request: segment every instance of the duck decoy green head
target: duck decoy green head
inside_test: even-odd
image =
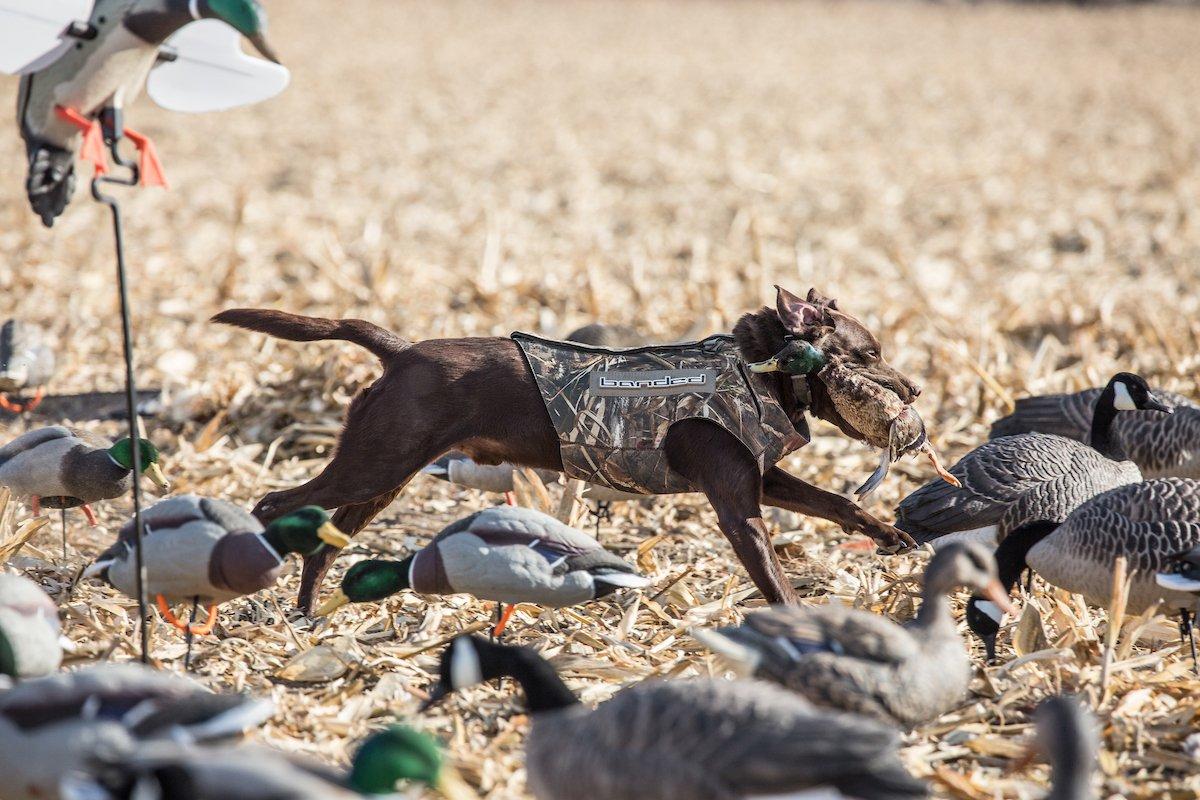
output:
[[[329,514],[320,506],[307,506],[282,516],[270,523],[263,532],[263,536],[275,551],[281,556],[291,553],[307,556],[314,554],[326,545],[336,549],[342,549],[350,543],[350,539],[331,522]]]
[[[326,616],[345,604],[379,601],[410,587],[410,570],[414,558],[410,557],[402,561],[380,560],[376,559],[361,561],[353,565],[347,570],[340,587],[316,611],[316,616]]]
[[[145,439],[138,439],[139,455],[139,463],[142,472],[162,491],[169,491],[171,485],[163,473],[160,464],[160,454],[156,447],[149,441]],[[132,440],[127,437],[116,442],[108,451],[109,455],[116,464],[127,470],[132,470],[134,465],[134,457]]]
[[[751,371],[757,373],[783,372],[793,375],[806,375],[820,370],[827,362],[827,358],[821,350],[805,340],[789,336],[784,347],[774,356],[764,361],[748,364]]]
[[[265,38],[267,19],[265,10],[257,0],[199,0],[198,7],[201,17],[221,20],[245,36],[264,57],[275,63],[281,63]]]
[[[393,726],[367,739],[358,751],[354,759],[349,779],[350,787],[365,795],[394,794],[399,781],[414,781],[440,790],[449,797],[457,796],[453,790],[447,791],[450,786],[462,785],[453,769],[445,764],[441,749],[435,740],[427,735],[404,726]]]

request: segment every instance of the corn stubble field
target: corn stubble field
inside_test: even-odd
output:
[[[141,381],[168,389],[169,409],[152,430],[177,488],[251,504],[266,492],[310,478],[328,458],[347,400],[378,373],[370,355],[347,344],[291,345],[206,324],[214,311],[238,304],[371,319],[413,339],[529,330],[557,335],[592,319],[631,323],[664,341],[729,330],[739,314],[772,299],[774,282],[801,292],[814,285],[875,329],[893,363],[925,385],[918,407],[949,461],[984,439],[988,425],[1018,395],[1099,385],[1116,369],[1134,369],[1161,386],[1195,396],[1200,309],[1194,290],[1200,263],[1199,55],[1193,10],[1178,8],[955,7],[901,3],[665,2],[275,2],[272,35],[295,79],[285,96],[252,110],[190,119],[139,102],[130,122],[156,137],[174,190],[134,192],[127,201]],[[1107,614],[1038,584],[1019,625],[1002,636],[1002,665],[980,671],[968,703],[908,737],[907,764],[949,797],[1040,797],[1046,768],[1004,773],[1031,731],[1027,714],[1038,699],[1061,690],[1085,692],[1104,721],[1104,796],[1191,797],[1200,789],[1194,731],[1200,690],[1169,619],[1131,619],[1120,636],[1106,693],[1099,689]],[[278,591],[227,605],[217,635],[196,642],[195,671],[209,685],[273,695],[280,712],[257,736],[271,745],[344,764],[357,741],[392,718],[413,720],[441,642],[488,619],[491,607],[461,597],[428,601],[409,594],[312,622],[295,613],[296,565]],[[511,639],[541,648],[589,703],[643,678],[720,674],[723,668],[687,635],[689,625],[734,622],[758,601],[701,497],[679,496],[620,506],[599,537],[654,578],[647,593],[560,612],[518,611]],[[62,339],[57,393],[119,389],[119,332],[108,218],[83,192],[53,231],[45,231],[25,207],[23,152],[13,125],[0,130],[0,311],[47,323]],[[849,538],[827,522],[775,515],[778,551],[808,603],[840,602],[911,617],[926,554],[886,557],[842,546]],[[74,661],[134,657],[136,607],[104,586],[84,584],[64,599],[73,574],[113,536],[130,509],[124,500],[99,507],[103,529],[90,530],[73,514],[71,557],[62,564],[54,521],[14,559],[64,602]],[[471,783],[487,798],[524,797],[521,699],[506,685],[469,691],[415,723],[440,735]],[[498,500],[420,477],[343,556],[335,573],[367,553],[403,555],[451,520]],[[817,485],[846,493],[873,470],[878,454],[818,423],[813,443],[784,465]],[[902,462],[867,506],[886,520],[899,497],[932,476],[923,462]],[[182,669],[184,646],[176,630],[157,624],[153,654],[168,669]],[[0,519],[0,547],[29,511],[12,503]],[[7,80],[0,101],[13,102],[16,81]],[[8,420],[7,440],[27,424]],[[86,423],[115,434],[117,423]]]

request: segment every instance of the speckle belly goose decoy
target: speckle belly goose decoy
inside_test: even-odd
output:
[[[1176,413],[1167,416],[1147,410],[1119,415],[1112,423],[1112,441],[1115,449],[1138,466],[1144,478],[1173,477],[1200,478],[1200,405],[1185,396],[1156,389],[1154,395]],[[1013,413],[992,423],[990,438],[1034,432],[1052,434],[1079,441],[1089,441],[1094,403],[1104,390],[1093,388],[1071,394],[1048,395],[1018,399]]]
[[[431,737],[403,726],[393,726],[368,738],[356,753],[349,773],[341,774],[324,765],[259,746],[205,748],[168,743],[146,743],[136,752],[114,759],[100,759],[96,768],[72,782],[79,797],[91,800],[139,800],[147,798],[202,800],[341,800],[384,795],[397,800],[407,795],[397,794],[397,784],[406,781],[428,785],[452,800],[475,798],[452,767],[444,763],[440,747]],[[188,788],[185,795],[176,794],[182,786]]]
[[[60,644],[61,628],[57,607],[35,582],[20,575],[0,573],[0,674],[18,679],[38,677],[52,673],[60,667],[63,652]]]
[[[1184,639],[1191,639],[1191,610],[1196,604],[1196,597],[1170,582],[1163,586],[1157,575],[1171,568],[1173,557],[1200,544],[1200,481],[1167,477],[1111,489],[1083,503],[1060,524],[1046,523],[1027,526],[1010,534],[997,548],[996,556],[1001,566],[1002,580],[1011,588],[1026,565],[1050,584],[1083,596],[1088,603],[1104,608],[1110,606],[1114,564],[1117,556],[1125,556],[1132,581],[1127,606],[1129,613],[1140,614],[1156,602],[1179,612]],[[976,597],[968,605],[968,624],[992,651],[1002,615]]]
[[[6,800],[53,800],[61,797],[61,781],[77,773],[86,774],[96,756],[114,757],[135,753],[145,741],[162,738],[179,742],[216,740],[232,737],[263,722],[274,710],[269,702],[238,695],[216,695],[187,679],[136,664],[112,664],[26,681],[0,695],[0,795]]]
[[[287,553],[310,555],[325,546],[343,548],[349,541],[329,520],[327,512],[315,506],[305,507],[275,520],[266,528],[248,512],[225,501],[183,494],[158,502],[141,514],[144,524],[143,555],[147,573],[146,593],[158,599],[159,608],[171,624],[194,633],[207,634],[215,622],[215,605],[273,586],[281,572]],[[84,577],[98,576],[126,595],[136,596],[136,560],[133,543],[135,532],[132,520],[122,527],[117,541],[84,572]],[[208,620],[204,626],[184,625],[169,610],[170,604],[186,601],[209,604]]]
[[[1112,424],[1119,412],[1146,410],[1152,413],[1168,411],[1139,376],[1128,373],[1115,374],[1098,398],[1089,444],[1049,434],[1031,433],[995,439],[967,453],[950,471],[962,485],[959,489],[940,481],[931,482],[908,495],[898,506],[896,526],[910,534],[919,543],[932,542],[935,547],[963,538],[996,543],[1011,530],[1034,521],[1060,522],[1083,501],[1111,488],[1141,480],[1140,471],[1115,448],[1111,435]]]
[[[533,723],[525,747],[529,787],[539,800],[677,800],[742,800],[804,796],[806,790],[826,790],[822,796],[875,800],[925,797],[925,787],[906,772],[896,753],[900,738],[894,730],[862,717],[815,709],[804,699],[766,682],[710,680],[648,681],[626,688],[593,709],[582,706],[548,662],[531,649],[492,644],[478,637],[458,637],[443,656],[439,681],[432,690],[430,705],[454,692],[485,681],[512,676],[522,687]]]
[[[627,562],[604,549],[595,539],[543,513],[523,507],[499,506],[475,513],[444,528],[426,547],[402,561],[369,560],[357,563],[346,572],[340,589],[317,611],[318,615],[328,614],[345,603],[378,601],[406,588],[422,594],[466,594],[499,603],[495,635],[500,635],[516,603],[528,602],[551,607],[562,607],[590,601],[623,588],[643,588],[650,583]]]
[[[995,562],[988,549],[978,544],[958,544],[936,553],[925,573],[922,605],[914,622],[904,627],[883,616],[838,605],[811,607],[780,606],[747,615],[743,626],[723,629],[695,629],[693,637],[730,661],[741,674],[778,682],[818,704],[862,714],[911,728],[931,720],[955,706],[965,696],[973,669],[950,609],[948,594],[961,585],[985,592],[995,602],[1007,608],[1007,596],[998,583]]]
[[[31,323],[13,319],[5,322],[0,328],[0,409],[19,414],[33,411],[43,399],[45,387],[53,375],[55,368],[55,354],[48,335],[41,327]],[[33,390],[33,397],[24,401],[8,397]]]

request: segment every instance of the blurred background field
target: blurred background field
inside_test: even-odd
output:
[[[130,122],[156,138],[173,190],[130,193],[127,206],[141,382],[170,390],[165,418],[151,426],[179,491],[207,492],[250,505],[265,492],[311,477],[328,456],[344,405],[377,371],[368,354],[344,344],[294,346],[207,325],[211,313],[238,304],[370,319],[413,339],[533,331],[557,335],[590,320],[630,323],[663,341],[728,330],[739,314],[772,300],[772,283],[827,293],[877,332],[891,361],[926,386],[918,406],[949,460],[978,443],[1014,396],[1098,385],[1119,368],[1137,371],[1160,386],[1197,397],[1200,253],[1200,53],[1196,10],[1171,6],[945,5],[869,2],[411,2],[271,2],[273,41],[294,76],[288,93],[255,109],[200,117],[175,116],[139,101]],[[260,737],[273,744],[343,763],[353,742],[394,715],[411,718],[429,679],[433,653],[413,653],[487,617],[483,603],[403,597],[313,623],[292,611],[297,568],[282,592],[228,605],[219,636],[197,643],[196,671],[214,684],[273,694],[282,712]],[[656,583],[646,595],[553,614],[519,613],[516,639],[545,649],[591,702],[642,676],[719,673],[720,667],[685,634],[690,623],[735,621],[749,585],[701,500],[680,496],[619,509],[600,537],[618,552],[634,553]],[[120,388],[119,333],[108,219],[83,188],[52,232],[25,207],[23,148],[12,124],[0,132],[0,314],[45,322],[61,339],[58,394]],[[1017,648],[1033,660],[986,670],[969,705],[910,737],[909,765],[952,797],[1039,797],[1045,770],[1004,776],[1034,701],[1059,689],[1094,691],[1105,614],[1039,591],[1040,620],[1022,625]],[[1192,741],[1200,684],[1177,652],[1172,623],[1158,620],[1131,636],[1100,713],[1105,722],[1105,797],[1192,797],[1200,788],[1200,743]],[[805,595],[910,615],[922,554],[890,559],[837,547],[848,538],[827,523],[778,516],[780,554]],[[478,689],[426,718],[485,797],[523,797],[520,702],[509,688]],[[341,566],[368,552],[403,553],[449,521],[496,500],[421,478],[360,538]],[[77,659],[131,657],[132,605],[103,587],[81,586],[66,604]],[[120,501],[100,510],[107,532],[72,523],[72,558],[60,564],[54,525],[23,549],[17,562],[60,591],[128,515]],[[817,438],[785,466],[828,489],[848,492],[873,470],[877,454],[817,425]],[[931,476],[921,463],[902,463],[867,505],[888,520],[897,498]],[[174,630],[158,626],[155,655],[177,669],[183,648]],[[16,80],[0,83],[0,105],[15,103]],[[0,539],[28,512],[9,508]],[[329,650],[284,667],[315,643]],[[7,440],[27,424],[5,418]],[[335,680],[298,683],[310,670]]]

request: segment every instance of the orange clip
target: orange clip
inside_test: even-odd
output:
[[[156,599],[158,609],[166,621],[178,629],[182,631],[202,636],[210,634],[215,626],[217,617],[216,604],[210,604],[206,610],[206,620],[204,624],[198,625],[186,623],[178,619],[170,609],[163,595],[157,594]]]
[[[33,398],[23,403],[18,401],[10,400],[5,394],[0,394],[0,408],[14,414],[20,414],[31,412],[37,408],[44,398],[44,387],[38,387]]]
[[[153,142],[150,138],[130,128],[126,128],[124,132],[126,137],[133,141],[139,152],[139,167],[140,185],[144,187],[161,187],[169,190],[169,185],[162,165]]]
[[[95,175],[99,176],[108,174],[109,170],[103,138],[99,122],[88,118],[73,109],[56,105],[55,110],[58,117],[80,129],[83,134],[83,141],[80,150],[80,158],[93,164]]]

